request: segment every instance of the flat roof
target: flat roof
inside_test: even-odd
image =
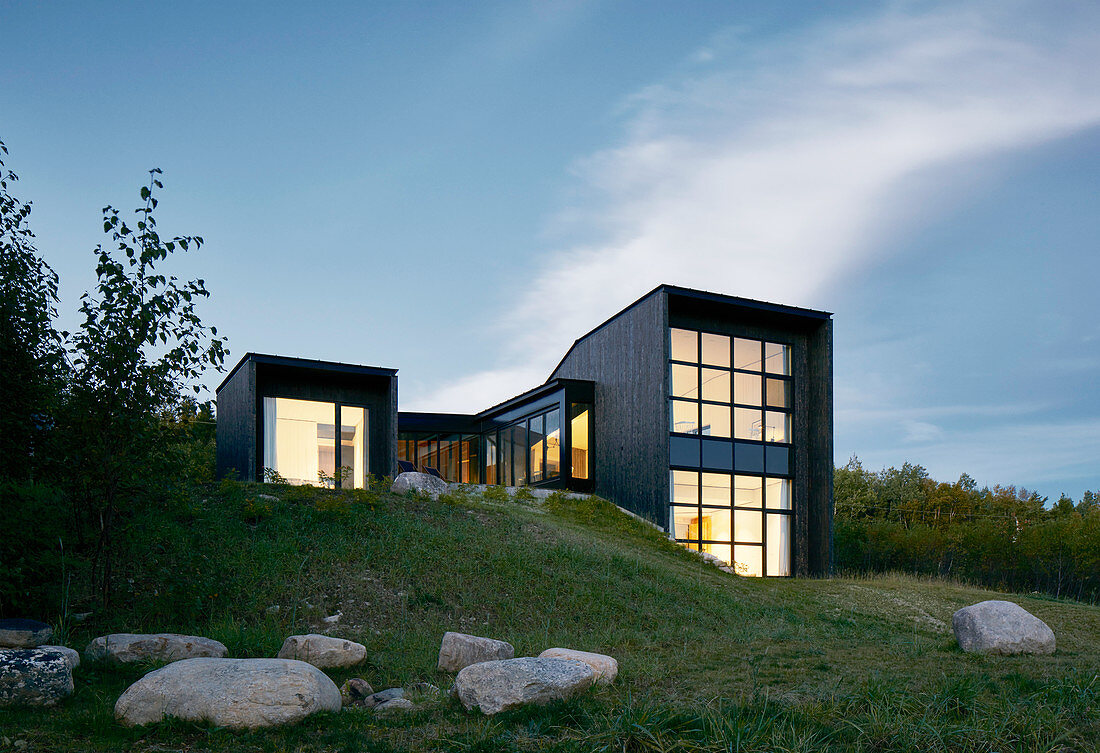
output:
[[[829,312],[733,296],[666,284],[662,284],[642,297],[637,303],[656,292],[663,290],[676,295],[714,302],[723,303],[772,312],[818,319],[829,319],[833,314]],[[618,313],[612,319],[624,312]]]
[[[247,352],[230,371],[214,391],[219,392],[241,367],[250,360],[259,363],[331,372],[367,376],[375,376],[392,377],[396,375],[398,370],[394,369],[329,361]]]

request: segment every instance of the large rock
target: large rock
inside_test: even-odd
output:
[[[479,709],[489,715],[528,704],[544,704],[573,697],[592,686],[595,680],[595,674],[591,667],[582,662],[551,658],[526,658],[484,662],[469,666],[458,673],[455,683],[458,698],[467,710]]]
[[[438,659],[437,668],[443,671],[456,672],[474,664],[488,661],[512,659],[515,654],[513,646],[508,642],[454,632],[446,632],[443,637]]]
[[[0,706],[51,706],[74,692],[71,662],[63,652],[49,649],[35,648],[31,649],[0,649]]]
[[[53,637],[53,630],[50,625],[35,620],[19,618],[0,619],[0,647],[19,648],[32,648],[40,646],[48,642]]]
[[[247,659],[195,658],[175,662],[148,674],[128,688],[115,704],[115,715],[120,722],[129,726],[150,724],[169,717],[239,729],[249,729],[295,723],[314,713],[322,711],[339,711],[341,707],[340,693],[335,684],[319,669],[303,661],[280,659]]]
[[[592,668],[595,675],[595,682],[599,684],[611,684],[617,676],[618,670],[617,660],[607,655],[557,647],[544,650],[538,658],[555,658],[582,662]]]
[[[364,645],[348,640],[316,634],[288,636],[278,654],[279,658],[305,661],[317,667],[324,668],[349,667],[359,664],[365,660],[367,651]]]
[[[97,637],[90,642],[83,653],[88,661],[106,660],[113,663],[158,662],[170,662],[194,658],[222,658],[227,656],[228,650],[222,643],[205,637],[165,633],[159,634],[136,634],[120,633]]]
[[[391,491],[396,494],[402,494],[412,491],[420,492],[429,495],[433,499],[437,499],[440,495],[448,492],[449,486],[445,481],[432,475],[418,472],[403,472],[396,477],[391,487]]]
[[[1048,625],[1015,603],[990,599],[961,609],[952,616],[952,626],[959,645],[964,652],[998,654],[1053,654],[1056,647],[1055,635]]]

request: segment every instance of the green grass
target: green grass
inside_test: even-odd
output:
[[[287,634],[324,630],[319,618],[341,610],[343,617],[331,633],[366,644],[369,660],[357,670],[329,673],[337,683],[361,675],[377,689],[423,680],[448,688],[452,678],[434,670],[440,637],[453,629],[508,640],[525,656],[555,645],[608,653],[620,660],[619,681],[567,703],[486,718],[443,700],[404,716],[380,717],[359,708],[319,716],[291,728],[245,733],[175,722],[138,729],[119,727],[111,712],[118,695],[149,668],[79,667],[76,694],[56,710],[0,710],[0,736],[28,742],[27,750],[236,751],[590,751],[1100,751],[1100,608],[1047,598],[1010,597],[1051,625],[1060,643],[1053,657],[988,657],[961,654],[949,630],[950,616],[961,606],[998,595],[976,588],[899,576],[866,579],[778,580],[742,579],[719,571],[604,502],[554,499],[542,504],[456,496],[437,501],[369,492],[343,496],[311,489],[225,484],[133,520],[117,607],[70,627],[68,644],[79,649],[93,636],[117,630],[191,632],[222,640],[234,656],[274,656]]]

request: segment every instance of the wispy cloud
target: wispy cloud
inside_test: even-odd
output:
[[[930,207],[913,207],[905,179],[970,160],[1055,139],[1100,122],[1100,79],[1094,73],[1100,49],[1100,5],[1000,2],[940,5],[900,3],[866,19],[804,29],[783,38],[760,41],[734,29],[717,33],[686,58],[685,70],[626,99],[622,143],[578,161],[576,171],[585,200],[561,215],[586,242],[551,254],[530,285],[510,301],[503,340],[510,346],[495,366],[414,402],[420,407],[472,411],[541,382],[572,340],[661,281],[807,306],[831,308],[822,292],[859,266],[889,253],[891,235],[901,221]],[[952,185],[939,186],[940,202],[951,195]]]

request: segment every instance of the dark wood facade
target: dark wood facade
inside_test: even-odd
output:
[[[593,440],[595,492],[663,527],[668,523],[668,423],[666,403],[667,316],[664,295],[650,294],[576,341],[550,377],[590,380],[595,383],[594,434]]]
[[[217,472],[219,477],[234,475],[245,480],[262,480],[263,416],[263,398],[278,397],[338,403],[363,407],[369,410],[368,437],[368,472],[379,476],[394,475],[396,471],[397,423],[397,370],[294,358],[247,353],[217,389]]]

